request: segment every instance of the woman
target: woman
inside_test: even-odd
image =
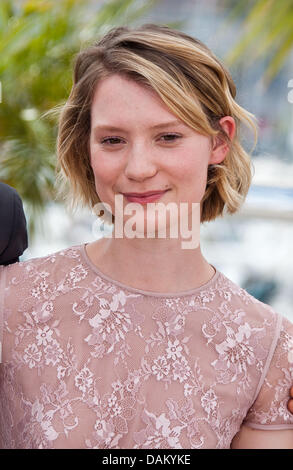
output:
[[[286,408],[292,377],[293,324],[269,306],[258,301],[207,262],[195,240],[195,248],[182,249],[185,232],[160,237],[161,231],[192,221],[192,232],[197,238],[199,224],[222,215],[225,208],[231,214],[238,210],[248,191],[251,180],[251,160],[239,141],[238,130],[242,122],[256,130],[252,115],[235,102],[236,88],[229,73],[208,48],[199,41],[165,26],[147,24],[132,30],[125,27],[114,28],[97,43],[77,54],[72,91],[60,117],[58,141],[58,155],[61,173],[69,181],[74,201],[80,201],[99,211],[104,206],[104,217],[113,215],[115,235],[2,269],[1,275],[4,321],[1,378],[1,430],[3,447],[50,448],[293,448],[293,417]],[[169,217],[158,216],[159,202],[161,207],[171,206]],[[135,212],[135,237],[132,228],[131,210]],[[124,234],[115,231],[121,221]]]

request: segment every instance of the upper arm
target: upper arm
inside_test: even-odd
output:
[[[293,449],[293,429],[285,430],[265,430],[253,429],[247,426],[242,425],[239,432],[235,435],[232,441],[230,449]]]
[[[270,352],[268,361],[264,368],[262,377],[256,392],[257,395],[252,405],[248,411],[242,424],[257,431],[265,431],[265,437],[268,432],[287,431],[293,433],[293,414],[290,413],[287,406],[290,391],[293,381],[293,324],[287,319],[283,317],[276,347]],[[251,435],[257,436],[256,432]]]
[[[239,431],[234,437],[231,443],[230,449],[293,449],[293,415],[288,412],[287,405],[290,388],[293,382],[293,364],[292,357],[293,335],[293,324],[283,317],[278,340],[276,346],[272,352],[269,362],[261,380],[255,401],[248,411]]]

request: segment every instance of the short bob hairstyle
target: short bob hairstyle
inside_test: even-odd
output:
[[[89,140],[91,128],[91,106],[95,90],[100,80],[114,74],[119,74],[154,90],[174,114],[186,124],[201,134],[213,138],[219,135],[228,145],[229,150],[223,162],[208,166],[206,190],[201,201],[201,223],[212,220],[223,215],[224,207],[231,214],[236,212],[245,200],[252,178],[252,164],[250,156],[241,145],[239,139],[239,128],[242,122],[251,127],[254,132],[254,149],[257,141],[258,129],[256,117],[235,102],[236,87],[230,73],[207,46],[197,39],[164,25],[148,23],[133,29],[124,26],[111,28],[100,40],[80,51],[75,58],[73,84],[69,98],[60,112],[57,143],[58,169],[57,182],[61,183],[59,194],[66,194],[66,198],[71,201],[71,207],[75,207],[79,203],[93,208],[100,200],[96,191],[94,177],[90,162],[89,147]],[[220,125],[219,120],[225,116],[232,116],[236,124],[236,131],[232,142]]]

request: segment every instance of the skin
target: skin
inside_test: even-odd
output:
[[[213,139],[199,134],[181,121],[181,125],[156,129],[150,128],[157,124],[178,119],[169,109],[155,92],[118,75],[114,75],[101,81],[96,89],[91,110],[91,130],[89,148],[91,164],[94,174],[97,193],[101,201],[110,205],[114,214],[115,195],[125,192],[143,192],[153,190],[170,189],[159,201],[167,204],[172,201],[178,204],[182,202],[200,202],[204,194],[207,180],[208,165],[222,162],[229,151],[227,144],[219,138]],[[185,250],[181,248],[182,237],[176,238],[105,238],[86,245],[87,253],[92,262],[103,272],[110,277],[130,286],[140,289],[159,292],[178,292],[198,287],[209,281],[214,276],[214,270],[201,253],[201,248]],[[264,431],[252,429],[243,425],[232,441],[231,448],[293,448],[293,434],[292,430],[274,431]],[[231,116],[225,116],[220,120],[220,124],[232,140],[235,133],[235,121]],[[120,131],[98,130],[97,125],[106,124],[120,128]],[[181,137],[170,141],[162,136],[168,133],[176,134]],[[293,386],[288,408],[293,413]],[[139,222],[142,228],[146,218],[145,210]],[[107,144],[101,141],[110,137],[115,140]]]

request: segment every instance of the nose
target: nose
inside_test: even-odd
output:
[[[155,152],[149,148],[145,145],[133,145],[127,156],[127,162],[125,168],[125,174],[128,178],[133,180],[142,181],[147,178],[154,176],[158,171],[153,152]]]

